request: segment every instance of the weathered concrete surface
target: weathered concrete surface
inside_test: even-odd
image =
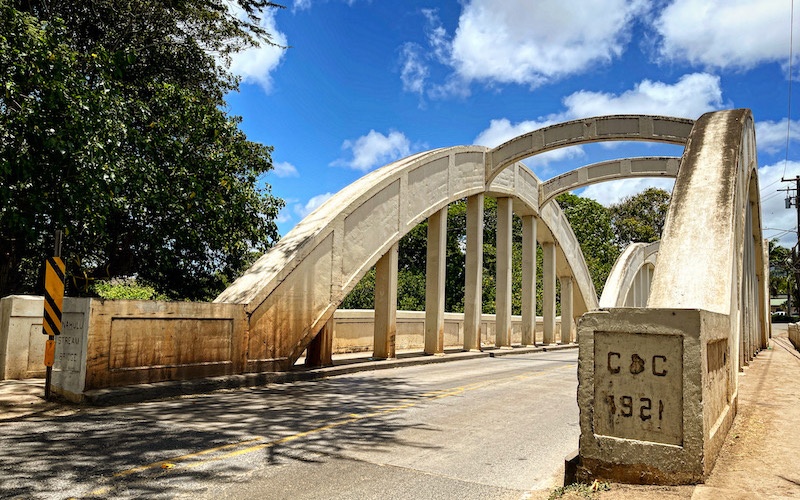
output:
[[[239,306],[226,304],[141,301],[106,301],[95,299],[79,299],[66,297],[64,305],[62,334],[57,337],[52,392],[68,400],[80,402],[85,391],[102,388],[239,373],[244,372],[246,331],[244,310]]]
[[[650,243],[634,243],[628,246],[618,258],[613,267],[608,277],[599,302],[600,308],[605,309],[615,307],[645,307],[650,293],[650,289],[660,241]]]
[[[24,379],[36,377],[43,377],[45,372],[44,359],[44,351],[46,336],[42,333],[43,301],[42,296],[10,296],[0,299],[0,379]]]
[[[662,177],[673,178],[677,176],[680,158],[674,157],[635,157],[606,161],[584,166],[560,175],[540,184],[540,192],[539,199],[542,206],[562,193],[578,189],[590,185],[616,179],[642,177]]]
[[[539,179],[523,164],[509,165],[488,183],[485,179],[485,156],[488,148],[471,146],[449,148],[422,153],[400,160],[368,174],[339,192],[300,223],[214,302],[242,304],[249,316],[248,371],[286,369],[291,366],[334,313],[345,296],[393,245],[420,222],[443,210],[452,202],[475,195],[485,195],[512,200],[514,212],[521,216],[537,216],[537,236],[540,242],[557,242],[556,261],[559,276],[573,276],[573,313],[576,317],[586,311],[597,309],[597,296],[576,238],[559,207],[551,202],[539,213]]]
[[[728,376],[728,359],[718,359],[718,342],[726,340],[730,327],[727,316],[698,310],[613,309],[584,315],[579,324],[580,351],[578,400],[581,411],[581,433],[580,450],[583,470],[578,472],[584,480],[602,479],[645,484],[682,484],[699,482],[709,472],[735,413],[735,399]]]
[[[548,126],[519,136],[498,146],[487,153],[486,177],[489,182],[504,171],[507,166],[525,158],[548,151],[569,146],[595,142],[624,140],[637,141],[663,142],[684,145],[693,125],[692,120],[672,117],[633,115],[614,115],[580,119]]]
[[[609,490],[596,493],[591,497],[600,500],[664,500],[668,499],[719,500],[774,500],[800,497],[800,461],[793,459],[800,455],[800,414],[797,410],[797,402],[800,398],[800,386],[796,382],[800,377],[800,354],[792,349],[787,339],[786,324],[773,324],[774,336],[770,341],[770,349],[763,350],[745,370],[739,386],[737,415],[721,449],[713,469],[703,484],[683,486],[652,486],[612,483]],[[585,497],[577,495],[565,495],[563,500],[579,500]],[[531,498],[545,500],[549,496],[545,493]]]
[[[646,308],[618,309],[584,315],[580,323],[579,404],[581,411],[581,455],[583,477],[652,484],[684,484],[702,481],[711,469],[736,412],[738,371],[764,345],[766,282],[764,270],[753,119],[748,109],[703,114],[690,134],[673,193]],[[681,357],[682,367],[672,362]]]
[[[787,328],[788,332],[788,338],[795,349],[800,349],[800,324],[795,323],[789,324]]]

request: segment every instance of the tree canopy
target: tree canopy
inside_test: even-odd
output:
[[[262,0],[179,0],[166,2],[154,0],[15,1],[0,0],[0,211],[0,295],[37,291],[42,260],[51,253],[54,230],[65,229],[63,249],[72,293],[87,293],[92,279],[133,276],[173,298],[199,299],[214,296],[253,259],[254,254],[268,249],[279,236],[274,220],[284,202],[272,196],[262,176],[271,169],[271,148],[248,140],[239,127],[240,118],[226,114],[225,94],[237,90],[239,82],[223,64],[236,51],[260,43],[270,43],[268,34],[259,26],[260,11],[276,5]]]
[[[592,199],[585,198],[569,193],[563,193],[556,198],[572,228],[580,245],[596,290],[601,294],[609,274],[621,251],[615,243],[618,239],[619,235],[614,232],[611,222],[610,211]]]
[[[670,193],[658,188],[649,188],[638,194],[627,197],[618,203],[609,207],[610,215],[618,246],[624,248],[633,242],[642,242],[647,243],[659,240],[664,227],[670,200]]]

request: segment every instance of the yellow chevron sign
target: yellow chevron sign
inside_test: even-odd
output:
[[[65,283],[65,265],[63,261],[60,257],[52,257],[47,259],[46,263],[44,304],[43,327],[43,333],[50,336],[58,335],[61,333],[62,319],[62,311]]]

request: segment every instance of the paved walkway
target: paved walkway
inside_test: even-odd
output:
[[[769,349],[762,351],[740,377],[739,412],[711,475],[703,485],[676,487],[652,487],[613,484],[610,491],[597,493],[596,498],[607,500],[636,498],[665,500],[673,498],[712,499],[763,499],[800,498],[800,352],[793,349],[786,335],[785,325],[775,325]],[[0,420],[71,412],[76,407],[43,401],[44,381],[39,379],[17,381],[0,381]],[[400,363],[414,356],[391,362]],[[347,365],[352,369],[359,369],[357,365]]]

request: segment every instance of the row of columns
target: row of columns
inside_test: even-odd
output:
[[[429,217],[428,222],[426,276],[426,306],[424,348],[426,354],[442,354],[444,350],[444,317],[447,228],[447,206]],[[478,194],[467,198],[467,219],[464,320],[464,350],[481,350],[481,338],[484,194]],[[497,198],[496,347],[511,347],[512,261],[512,227],[513,219],[512,198]],[[395,358],[398,246],[396,242],[376,265],[374,341],[374,358]],[[536,257],[537,223],[535,216],[522,216],[523,235],[522,290],[522,345],[535,345],[536,303]],[[553,344],[555,339],[556,250],[554,242],[543,242],[543,315],[544,323],[543,344]],[[571,276],[560,277],[562,321],[561,342],[572,342],[573,288]]]

